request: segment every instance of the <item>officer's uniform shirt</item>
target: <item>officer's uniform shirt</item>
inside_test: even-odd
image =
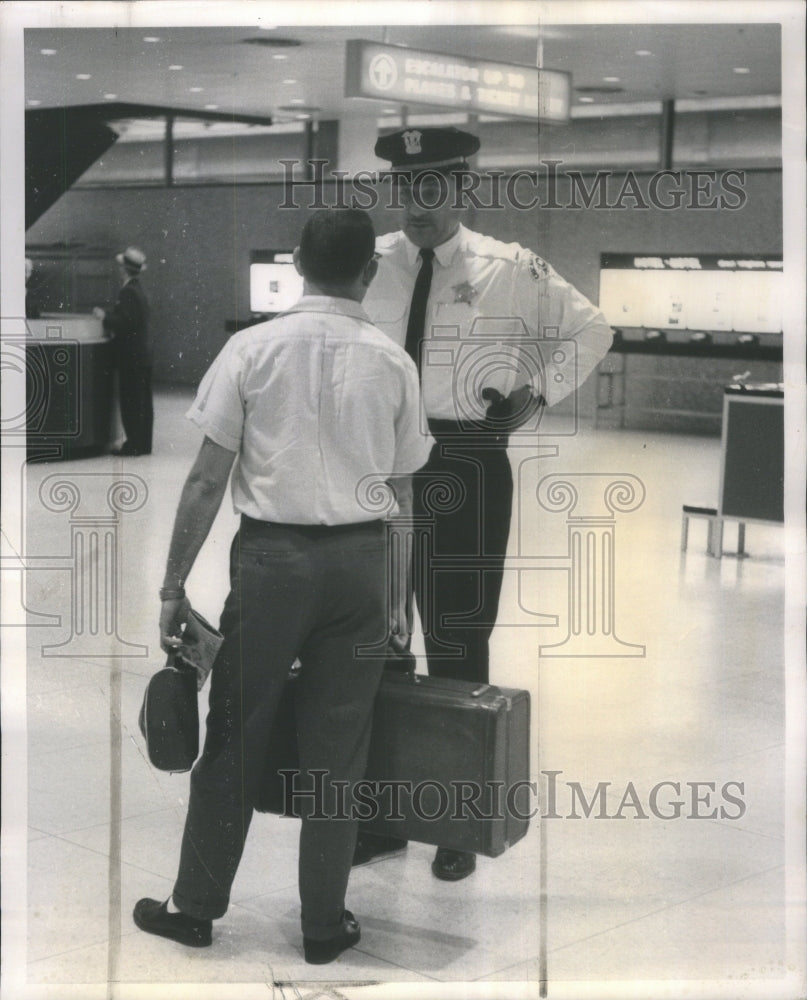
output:
[[[350,299],[305,295],[292,309],[269,321],[239,332],[229,340],[201,382],[195,402],[186,415],[216,443],[239,454],[231,480],[234,509],[255,519],[287,524],[345,524],[374,520],[396,511],[381,483],[391,474],[410,474],[426,463],[432,444],[421,408],[416,367],[404,351],[373,326],[360,305]]]
[[[486,409],[480,390],[492,387],[504,395],[529,382],[552,405],[577,389],[609,350],[613,335],[602,313],[540,257],[516,243],[507,244],[460,226],[454,237],[434,248],[433,275],[425,324],[421,385],[425,410],[429,418],[458,421],[483,417]],[[400,230],[378,238],[376,248],[381,257],[378,273],[362,305],[370,319],[399,345],[405,344],[407,320],[415,279],[420,268],[419,249]]]

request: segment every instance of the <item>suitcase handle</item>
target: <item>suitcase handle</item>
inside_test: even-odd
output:
[[[488,684],[481,684],[468,693],[469,697],[476,699],[489,692],[499,690]],[[400,671],[398,676],[403,676],[410,682],[415,685],[420,685],[425,675],[419,675],[413,670],[405,672]],[[433,687],[439,685],[440,677],[429,677]]]

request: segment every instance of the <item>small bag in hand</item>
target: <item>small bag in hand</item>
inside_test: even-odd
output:
[[[182,637],[182,643],[178,649],[169,653],[166,666],[149,679],[139,717],[139,727],[145,739],[150,762],[160,771],[183,772],[191,769],[199,753],[199,718],[197,693],[204,686],[224,637],[199,614],[191,608]]]
[[[199,753],[199,720],[196,670],[183,662],[170,651],[165,667],[152,676],[147,685],[139,716],[139,727],[145,739],[148,757],[152,765],[162,771],[183,772],[191,769]]]

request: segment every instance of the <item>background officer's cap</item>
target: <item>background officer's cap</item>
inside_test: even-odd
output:
[[[412,127],[378,138],[374,150],[376,156],[390,161],[392,173],[414,170],[421,171],[430,169],[445,173],[468,168],[466,157],[477,152],[481,143],[477,136],[451,127],[418,128]]]

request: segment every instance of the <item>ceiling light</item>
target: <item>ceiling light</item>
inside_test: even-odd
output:
[[[218,104],[210,103],[205,105],[205,109],[208,110],[216,110],[220,107],[219,106]]]
[[[308,120],[310,119],[310,115],[306,113],[302,113],[295,115],[295,118],[299,120]]]
[[[301,98],[290,99],[290,104],[303,104],[304,100]]]
[[[193,86],[189,88],[189,92],[196,93],[198,93],[203,92],[203,88],[199,86]]]
[[[654,54],[649,50],[644,49],[640,49],[635,51],[635,55],[642,57],[652,56],[650,55]]]
[[[156,43],[161,41],[160,37],[154,36],[144,36],[142,41],[149,43]]]
[[[272,55],[272,58],[276,60],[284,60],[288,58],[289,57],[285,54],[280,53],[276,53]]]
[[[384,108],[382,111],[383,114],[397,114],[398,112],[396,108]]]
[[[27,102],[28,105],[33,106],[39,106],[41,103],[41,101],[37,99],[29,99]]]
[[[50,48],[44,48],[40,50],[42,55],[50,56],[56,54],[57,50]]]
[[[579,98],[580,103],[592,103],[594,102],[594,98],[584,96]]]
[[[603,81],[611,83],[615,83],[620,81],[620,78],[617,76],[603,76]]]
[[[107,93],[103,95],[105,100],[116,100],[118,96],[117,94],[111,93]]]
[[[751,72],[749,68],[745,67],[734,67],[733,70],[734,73],[740,75],[745,75]]]
[[[77,74],[76,75],[76,79],[81,80],[87,80],[91,79],[91,74],[81,73]]]
[[[169,65],[168,69],[171,71],[179,71],[185,68],[181,65],[177,64],[171,64],[173,65]]]
[[[295,79],[288,78],[283,80],[283,84],[290,85],[297,84],[299,81]]]

